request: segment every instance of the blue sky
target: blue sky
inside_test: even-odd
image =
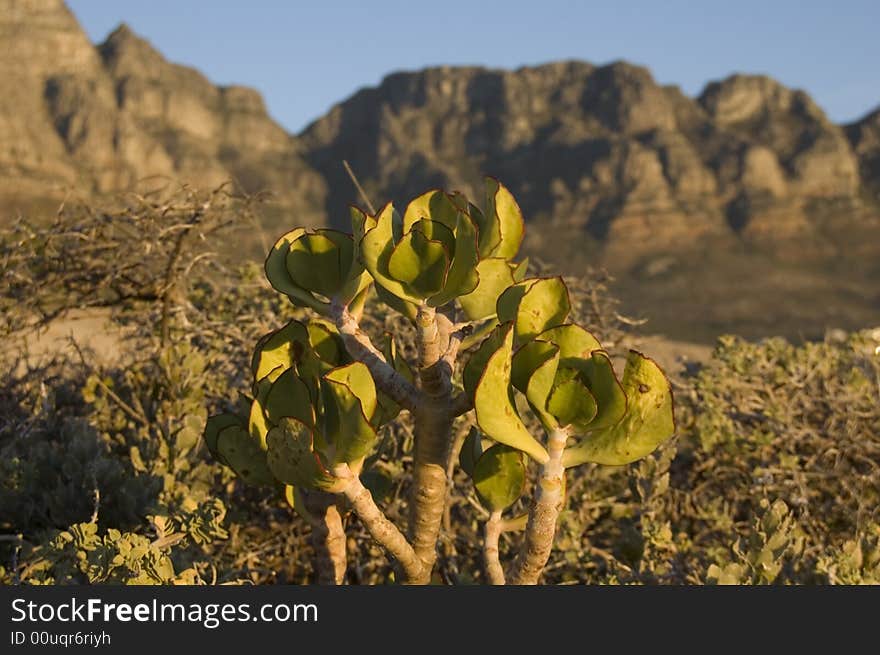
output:
[[[196,67],[216,83],[249,85],[263,93],[272,116],[294,133],[363,86],[375,85],[389,72],[443,64],[471,64],[508,68],[562,59],[580,59],[600,64],[619,59],[648,66],[660,83],[679,85],[687,94],[697,95],[706,82],[737,72],[763,73],[810,93],[834,121],[852,121],[880,104],[880,0],[823,2],[782,0],[599,2],[555,0],[459,1],[430,2],[383,0],[343,1],[223,0],[67,0],[93,41],[101,41],[122,20],[155,45],[170,60]]]

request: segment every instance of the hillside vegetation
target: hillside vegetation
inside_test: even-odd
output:
[[[233,194],[225,187],[208,194],[183,188],[169,197],[128,197],[114,209],[67,205],[49,226],[18,220],[0,231],[0,308],[3,334],[0,421],[0,571],[3,583],[302,583],[315,581],[313,531],[272,488],[246,486],[209,455],[201,436],[208,415],[241,407],[252,348],[258,337],[301,314],[267,287],[259,264],[239,264],[220,254],[245,231],[261,199]],[[568,477],[566,508],[543,583],[698,584],[708,583],[805,584],[880,583],[880,332],[862,330],[794,344],[778,337],[750,342],[736,336],[721,337],[706,363],[673,371],[678,433],[674,441],[640,463],[622,467],[580,467]],[[458,470],[442,532],[436,583],[483,583],[479,531],[484,517],[470,480]],[[602,272],[591,270],[568,280],[574,316],[617,355],[634,338],[632,322],[621,319]],[[28,353],[32,329],[65,319],[71,310],[99,312],[113,323],[119,350],[95,354],[76,336],[63,352]],[[413,442],[405,419],[384,429],[379,467],[400,474],[391,488],[376,479],[370,491],[393,520],[404,520]],[[350,558],[345,581],[356,584],[382,584],[394,581],[394,572],[355,517],[344,515]],[[413,337],[405,323],[377,309],[364,317],[363,327],[372,334],[393,330],[407,353]],[[501,559],[513,552],[520,534],[508,531],[500,540]]]

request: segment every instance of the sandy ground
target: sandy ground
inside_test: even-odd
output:
[[[661,335],[636,336],[625,342],[627,346],[640,351],[656,360],[661,366],[672,371],[678,370],[690,363],[703,363],[709,359],[713,350],[712,346],[704,344],[673,340]]]
[[[100,309],[72,310],[67,315],[52,322],[48,327],[27,333],[18,333],[4,345],[4,351],[14,350],[33,366],[47,361],[57,356],[78,359],[77,346],[92,365],[104,365],[113,363],[119,360],[120,353],[124,351],[127,334],[124,330],[110,321],[109,310]]]

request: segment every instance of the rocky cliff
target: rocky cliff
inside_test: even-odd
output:
[[[91,44],[62,0],[0,0],[0,203],[7,209],[25,210],[54,205],[67,194],[87,195],[182,182],[209,188],[231,179],[248,191],[274,190],[273,210],[297,214],[302,222],[313,224],[323,221],[324,181],[302,160],[300,144],[269,117],[258,92],[242,87],[217,87],[195,70],[167,62],[151,45],[122,25],[97,47]]]
[[[530,245],[539,248],[549,235],[578,235],[600,247],[605,263],[621,270],[655,254],[698,248],[750,245],[793,256],[839,254],[841,246],[827,235],[880,233],[877,223],[880,186],[880,110],[847,127],[833,124],[805,92],[789,89],[767,77],[738,75],[708,85],[696,99],[674,87],[658,85],[647,69],[622,62],[599,66],[572,60],[511,71],[445,67],[390,75],[377,87],[360,90],[294,137],[269,118],[259,94],[243,87],[217,87],[195,70],[168,62],[147,42],[122,25],[97,47],[92,45],[61,0],[0,0],[0,202],[7,210],[54,204],[70,190],[83,194],[119,191],[161,179],[209,186],[231,178],[248,191],[273,191],[277,219],[296,224],[344,223],[347,203],[358,200],[340,162],[349,160],[375,201],[402,200],[435,185],[476,193],[483,173],[494,174],[513,189],[531,223]]]
[[[438,185],[472,190],[482,170],[493,173],[514,188],[528,218],[586,231],[619,257],[691,246],[705,239],[743,239],[783,245],[810,240],[824,213],[856,215],[868,222],[874,207],[865,205],[864,191],[877,179],[877,116],[849,132],[831,122],[804,92],[791,90],[766,77],[738,75],[708,85],[699,98],[688,98],[676,87],[658,85],[646,69],[621,62],[599,67],[580,62],[562,62],[508,72],[472,68],[442,68],[390,75],[376,88],[362,90],[333,109],[301,135],[310,162],[337,192],[327,195],[328,216],[339,216],[350,195],[337,163],[347,157],[377,196],[403,197],[417,189]]]

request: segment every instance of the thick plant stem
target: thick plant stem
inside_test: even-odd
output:
[[[315,550],[316,583],[324,585],[342,585],[347,568],[346,539],[339,510],[336,504],[336,496],[329,493],[311,490],[303,493],[305,508],[312,520],[311,542]]]
[[[549,460],[542,467],[528,521],[522,546],[514,566],[514,571],[510,578],[510,583],[517,585],[533,585],[537,583],[541,573],[549,558],[555,535],[557,519],[563,503],[564,478],[565,472],[562,462],[562,455],[568,435],[564,430],[554,430],[549,434],[548,445]]]
[[[392,365],[385,361],[384,355],[373,345],[368,335],[361,330],[357,320],[342,303],[334,301],[331,305],[331,312],[338,331],[350,355],[367,366],[377,386],[401,406],[412,412],[419,403],[419,392],[414,386],[394,369]]]
[[[365,526],[372,537],[386,552],[398,561],[403,570],[408,584],[422,579],[423,564],[403,534],[382,512],[376,505],[369,491],[363,485],[358,476],[353,473],[347,464],[340,464],[333,468],[333,474],[338,478],[349,481],[340,492],[350,503],[354,512]]]
[[[415,551],[424,564],[423,578],[417,582],[427,584],[430,580],[431,571],[436,560],[436,548],[445,508],[448,489],[447,472],[451,449],[450,436],[453,418],[445,405],[437,405],[429,401],[414,413],[415,429],[413,480],[410,514],[410,536]]]
[[[419,353],[418,369],[422,403],[413,411],[415,441],[412,494],[410,508],[410,538],[416,553],[424,564],[421,578],[413,582],[428,584],[436,558],[436,549],[447,498],[447,471],[452,449],[451,373],[451,363],[443,357],[449,347],[451,323],[447,317],[436,313],[433,308],[421,306],[416,321],[417,341]]]
[[[503,568],[500,562],[499,551],[499,540],[503,524],[500,511],[493,511],[485,525],[484,532],[484,537],[483,554],[485,570],[488,582],[493,585],[505,585],[505,576]]]

